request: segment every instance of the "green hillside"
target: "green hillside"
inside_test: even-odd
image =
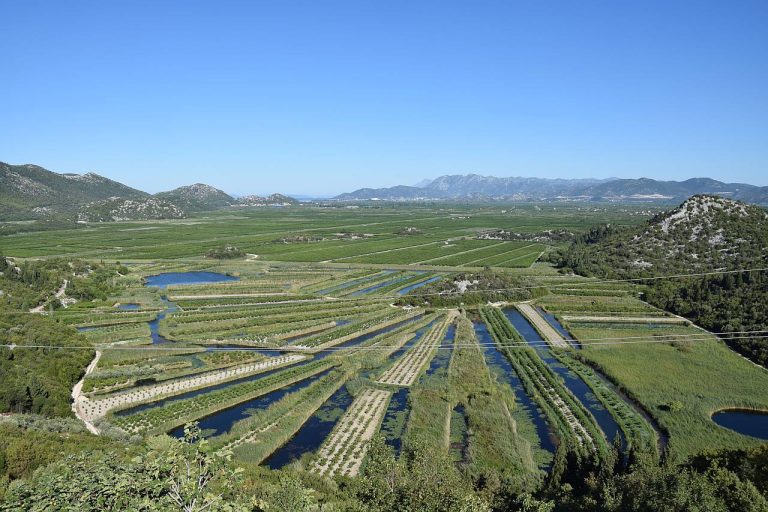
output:
[[[35,165],[11,165],[0,161],[0,219],[25,219],[73,212],[79,205],[116,196],[135,199],[147,197],[147,193],[132,188],[94,173],[78,174],[59,174]]]
[[[764,271],[736,272],[740,270],[766,268],[768,261],[768,214],[763,208],[713,196],[700,195],[692,197],[673,210],[657,215],[641,226],[618,229],[606,225],[592,229],[559,256],[559,265],[583,275],[617,279],[726,271],[726,273],[681,279],[649,281],[645,298],[655,305],[686,317],[705,328],[716,332],[768,330],[768,314],[764,306],[768,298],[768,273]],[[728,341],[732,347],[761,364],[768,365],[768,347],[762,338],[747,338]]]

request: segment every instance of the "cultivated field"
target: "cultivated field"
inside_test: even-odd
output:
[[[642,286],[560,274],[548,264],[546,254],[562,245],[541,234],[556,228],[578,234],[594,223],[635,224],[645,217],[636,209],[618,206],[594,208],[567,205],[367,207],[352,211],[336,207],[296,207],[283,210],[216,212],[180,221],[97,224],[74,230],[27,233],[1,238],[3,253],[20,257],[62,256],[122,261],[129,272],[115,280],[106,299],[80,302],[48,313],[60,324],[80,328],[82,343],[102,354],[79,385],[76,409],[106,435],[145,436],[170,432],[193,420],[216,426],[204,432],[215,450],[230,451],[243,463],[260,464],[295,439],[309,437],[303,428],[324,423],[324,434],[297,453],[301,467],[323,476],[356,476],[364,467],[368,445],[384,420],[398,424],[386,434],[401,447],[424,446],[452,455],[457,466],[471,474],[500,471],[522,488],[534,485],[554,458],[558,444],[586,457],[608,458],[610,442],[595,407],[619,426],[626,448],[681,459],[707,448],[743,448],[760,444],[757,440],[717,426],[710,417],[717,410],[734,407],[767,410],[768,373],[736,355],[713,336],[638,299]],[[442,308],[425,303],[413,308],[401,306],[400,295],[434,281],[444,282],[490,270],[523,278],[534,299],[516,307],[548,344],[528,345],[500,308],[488,304],[463,304]],[[146,277],[162,273],[198,271],[224,273],[237,280],[176,285],[161,289],[145,286]],[[205,260],[203,253],[224,243],[236,245],[250,256],[231,261]],[[580,343],[570,343],[537,308],[553,314]],[[338,407],[328,401],[347,388],[355,398]],[[479,345],[473,325],[489,329],[490,341]],[[501,230],[521,235],[515,240],[494,239],[488,233]]]

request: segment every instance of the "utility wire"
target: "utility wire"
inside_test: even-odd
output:
[[[350,350],[369,350],[374,351],[392,349],[391,345],[377,346],[380,341],[372,346],[350,347],[329,347],[312,350],[312,346],[302,350],[290,345],[278,347],[258,347],[245,345],[234,347],[222,347],[199,345],[188,347],[167,347],[163,345],[131,346],[80,346],[58,345],[28,345],[0,344],[0,347],[15,349],[27,348],[52,349],[93,350],[161,351],[173,351],[190,352],[202,348],[208,351],[275,351],[312,354],[324,352],[342,352]],[[694,342],[718,339],[727,341],[735,339],[768,338],[768,330],[756,331],[735,331],[716,333],[704,332],[697,334],[654,334],[639,336],[564,340],[582,346],[597,346],[642,343],[670,343],[678,341],[687,341]],[[418,345],[422,347],[439,348],[472,347],[492,347],[497,346],[509,348],[550,347],[552,343],[542,340],[510,343],[485,342],[465,343],[453,343],[447,346],[440,344]]]

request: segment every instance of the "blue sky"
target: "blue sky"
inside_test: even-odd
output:
[[[268,193],[333,194],[365,186],[412,184],[437,175],[470,172],[495,176],[687,178],[701,176],[768,186],[768,1],[755,1],[425,1],[182,1],[68,2],[24,0],[0,5],[2,23],[0,99],[0,160],[12,163],[35,163],[59,172],[96,172],[152,192],[195,182],[209,183],[231,193]]]

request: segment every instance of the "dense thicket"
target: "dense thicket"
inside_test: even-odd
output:
[[[62,305],[53,295],[67,279],[66,297],[82,302],[104,299],[116,289],[115,278],[128,270],[120,265],[90,264],[82,261],[58,259],[17,262],[0,256],[0,346],[0,365],[0,412],[37,413],[49,416],[64,416],[70,414],[70,396],[72,387],[79,379],[95,353],[89,348],[66,348],[88,346],[85,340],[74,328],[57,322],[55,312],[51,315],[32,314],[24,311],[39,304],[50,304],[44,309],[56,309]]]
[[[24,314],[0,314],[0,345],[15,345],[15,348],[0,347],[0,412],[37,413],[49,416],[64,416],[70,414],[70,396],[73,385],[77,382],[94,355],[93,349],[47,348],[72,346],[81,347],[86,344],[73,327],[64,326],[42,315]]]
[[[558,479],[552,479],[534,493],[518,494],[491,473],[472,487],[444,452],[417,445],[407,447],[398,459],[380,436],[374,439],[362,477],[333,483],[304,473],[271,471],[253,466],[244,471],[232,470],[225,458],[211,454],[206,444],[188,436],[184,442],[165,438],[150,440],[147,445],[93,451],[99,441],[89,443],[81,454],[72,454],[72,443],[64,443],[61,459],[33,473],[31,477],[8,484],[3,501],[0,485],[0,510],[144,510],[151,511],[196,510],[231,511],[309,512],[318,510],[395,512],[406,511],[449,512],[515,511],[526,512],[680,512],[697,510],[711,512],[765,512],[768,508],[766,478],[768,447],[744,451],[732,451],[700,456],[682,466],[660,464],[654,459],[636,458],[627,466],[620,457],[585,472],[583,466],[567,464]],[[13,451],[2,451],[14,467],[19,465],[21,444]],[[29,438],[38,440],[50,451],[50,433]],[[196,507],[184,508],[196,499]]]
[[[224,245],[224,246],[213,248],[206,252],[205,255],[206,258],[219,259],[234,259],[241,258],[245,256],[245,252],[241,249],[235,246],[229,245]]]
[[[51,298],[55,291],[59,289],[65,280],[70,281],[66,291],[67,296],[81,300],[105,299],[110,294],[116,291],[115,278],[128,272],[127,267],[119,264],[99,264],[82,261],[59,258],[19,261],[0,256],[0,311],[26,310],[42,303]],[[55,301],[51,301],[54,308],[60,305]]]

